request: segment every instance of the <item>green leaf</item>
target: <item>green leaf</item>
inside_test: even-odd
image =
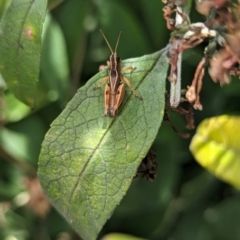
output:
[[[223,115],[224,116],[215,117],[208,119],[204,120],[199,126],[196,133],[193,138],[190,145],[190,149],[192,153],[196,159],[200,164],[211,172],[218,177],[227,182],[231,184],[237,188],[240,188],[240,180],[239,176],[240,168],[240,135],[238,134],[240,131],[240,117]]]
[[[5,122],[16,122],[20,120],[29,115],[31,111],[29,107],[28,107],[16,98],[10,91],[6,91],[6,92],[4,95],[5,106],[3,110]]]
[[[1,0],[0,3],[0,18],[1,18],[4,12],[11,2],[11,0]]]
[[[61,29],[58,23],[48,14],[45,20],[43,32],[42,52],[41,63],[40,86],[39,90],[48,94],[42,97],[42,101],[38,102],[37,106],[42,105],[42,102],[46,101],[55,101],[58,99],[64,100],[68,92],[69,86],[69,70],[68,59],[65,40]],[[41,97],[40,93],[39,96],[38,101]]]
[[[0,131],[0,142],[1,146],[5,148],[11,155],[17,159],[22,159],[20,160],[28,161],[32,165],[36,165],[40,149],[40,146],[44,136],[45,130],[44,126],[41,120],[37,116],[33,115],[15,124],[10,125],[8,128],[2,128]]]
[[[165,82],[168,66],[165,55],[165,50],[153,54],[124,61],[122,66],[132,66],[137,68],[132,74],[125,74],[131,81],[133,86],[143,96],[143,102],[134,96],[127,86],[124,100],[119,110],[117,118],[103,117],[103,105],[104,89],[92,90],[107,73],[107,71],[102,71],[96,75],[83,87],[77,93],[57,119],[52,123],[51,128],[46,135],[43,143],[39,161],[39,178],[43,188],[55,206],[70,223],[83,239],[91,240],[96,238],[103,225],[111,215],[115,207],[121,200],[129,187],[139,165],[151,146],[156,136],[161,123],[164,111],[165,89]]]
[[[0,68],[1,73],[9,88],[19,100],[32,107],[34,107],[34,100],[39,74],[41,43],[41,34],[46,10],[47,0],[14,0],[5,13],[0,24]]]

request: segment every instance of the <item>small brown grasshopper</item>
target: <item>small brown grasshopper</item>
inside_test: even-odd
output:
[[[108,76],[105,77],[101,79],[98,85],[94,89],[101,87],[101,85],[107,81],[108,81],[105,87],[104,94],[104,116],[108,116],[109,112],[112,117],[115,117],[120,106],[124,98],[125,94],[124,81],[132,91],[135,96],[142,100],[142,98],[136,91],[132,86],[130,82],[122,73],[124,71],[130,70],[131,72],[135,70],[135,68],[133,67],[126,67],[122,68],[121,65],[121,61],[116,52],[118,45],[121,33],[120,31],[115,48],[115,49],[114,53],[102,30],[100,30],[111,52],[111,54],[108,61],[107,62],[107,66],[109,67],[109,71]]]

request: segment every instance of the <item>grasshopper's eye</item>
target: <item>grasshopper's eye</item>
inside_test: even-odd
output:
[[[120,57],[117,56],[117,62],[120,62]]]

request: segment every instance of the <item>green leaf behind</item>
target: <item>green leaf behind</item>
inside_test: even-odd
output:
[[[46,17],[43,30],[42,53],[41,61],[40,74],[39,93],[41,93],[38,99],[43,100],[36,103],[41,106],[42,102],[56,101],[58,99],[65,100],[68,92],[70,83],[69,78],[69,69],[67,52],[65,40],[60,26],[51,16],[49,13]]]
[[[126,75],[143,98],[142,102],[131,93],[126,85],[126,95],[116,118],[103,117],[103,89],[93,90],[101,78],[105,77],[108,71],[103,71],[94,76],[85,86],[80,89],[61,114],[52,124],[51,128],[47,134],[43,143],[39,161],[39,178],[43,188],[55,206],[71,224],[82,237],[87,240],[96,239],[97,235],[125,194],[130,185],[132,180],[141,161],[145,157],[155,138],[161,123],[164,111],[165,89],[165,82],[168,66],[165,55],[165,50],[153,54],[124,61],[122,65],[136,67],[135,72]]]
[[[31,111],[30,108],[20,101],[9,91],[5,91],[4,97],[5,105],[3,111],[5,119],[5,122],[15,122],[19,121],[29,115]]]
[[[218,117],[213,117],[209,119],[205,119],[199,126],[196,133],[193,138],[190,145],[190,149],[192,153],[198,162],[212,173],[223,180],[227,182],[240,189],[240,180],[239,176],[240,168],[240,134],[239,136],[240,128],[240,117],[223,115]]]
[[[0,71],[9,88],[19,100],[32,107],[34,106],[34,98],[39,75],[39,74],[41,43],[41,38],[42,28],[46,12],[47,0],[14,0],[5,13],[2,19],[0,26]]]
[[[48,9],[51,10],[58,6],[60,4],[64,1],[66,0],[48,0]]]
[[[101,28],[106,35],[109,42],[113,45],[115,45],[116,39],[120,31],[124,32],[121,37],[121,41],[118,47],[119,54],[123,59],[126,56],[140,56],[147,53],[152,50],[149,44],[149,40],[144,28],[141,25],[141,20],[134,15],[126,6],[123,1],[115,1],[107,0],[105,1],[95,1],[96,7],[98,11],[99,21]],[[122,19],[118,23],[116,27],[113,28],[113,22],[117,21],[117,19]],[[109,51],[105,43],[104,44],[108,52]],[[112,34],[106,34],[110,32]],[[104,42],[103,38],[101,42]]]

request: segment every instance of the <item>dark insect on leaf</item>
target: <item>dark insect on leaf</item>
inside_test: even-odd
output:
[[[143,159],[135,177],[140,177],[144,178],[149,181],[154,181],[156,177],[157,163],[155,160],[156,159],[156,155],[157,151],[152,146],[144,159]]]

